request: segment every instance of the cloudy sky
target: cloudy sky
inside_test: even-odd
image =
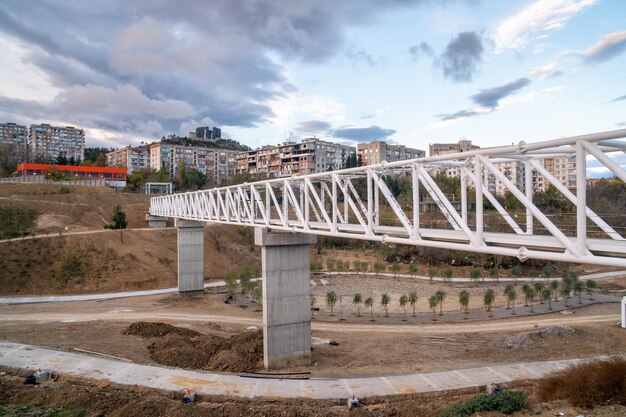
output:
[[[311,135],[345,143],[383,139],[427,150],[428,143],[455,141],[464,137],[482,146],[546,139],[626,127],[626,0],[314,0],[307,1],[289,0],[87,0],[3,0],[0,4],[0,51],[4,51],[0,68],[0,121],[72,125],[85,128],[88,146],[120,146],[153,140],[172,133],[184,134],[199,125],[221,126],[225,135],[253,147]]]

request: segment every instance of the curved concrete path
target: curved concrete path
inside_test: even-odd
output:
[[[0,305],[26,304],[56,302],[89,301],[99,301],[133,297],[156,295],[172,293],[178,293],[178,287],[166,288],[151,290],[96,294],[62,295],[36,296],[14,296],[0,297]],[[404,274],[361,272],[319,272],[314,274],[318,275],[361,275],[378,277],[407,278],[430,281],[430,277]],[[613,271],[586,275],[578,277],[582,280],[614,277],[619,276],[626,276],[626,271]],[[216,282],[205,283],[203,288],[209,288],[220,287],[225,285],[224,281],[214,281]],[[544,279],[519,277],[516,281],[525,282],[543,280],[561,279],[557,278]],[[468,278],[452,278],[450,282],[471,282],[472,280]],[[515,278],[500,278],[499,282],[514,282]],[[444,278],[435,277],[432,281],[445,282]],[[495,282],[493,278],[489,278],[490,281],[484,282]],[[256,281],[261,278],[253,278],[252,281]],[[148,230],[159,230],[157,229],[145,229]]]
[[[114,383],[128,385],[140,385],[176,392],[187,386],[198,394],[248,398],[261,397],[284,398],[345,399],[353,395],[362,397],[432,392],[485,386],[491,383],[503,383],[519,380],[536,379],[580,361],[582,359],[505,364],[441,372],[361,378],[323,379],[315,378],[304,380],[248,378],[230,374],[223,374],[135,364],[92,356],[9,342],[0,342],[0,365],[16,368],[35,370],[41,368],[67,375],[95,380],[106,379]]]

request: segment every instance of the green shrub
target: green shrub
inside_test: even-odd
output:
[[[475,396],[463,403],[450,408],[440,415],[440,417],[467,417],[477,412],[498,411],[505,414],[511,414],[529,407],[527,399],[527,393],[522,391],[504,391],[494,394],[480,394]]]
[[[61,259],[61,265],[59,270],[57,273],[57,277],[62,281],[66,281],[74,277],[79,276],[83,274],[83,263],[78,255],[72,253],[66,252]]]

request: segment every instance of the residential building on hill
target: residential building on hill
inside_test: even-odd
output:
[[[84,156],[85,141],[84,130],[75,128],[71,126],[64,127],[54,126],[47,124],[33,125],[30,126],[28,144],[31,155],[31,159],[54,160],[60,156],[77,160],[82,160]]]
[[[149,145],[149,166],[157,170],[163,169],[172,177],[177,175],[183,165],[188,169],[194,169],[206,175],[210,181],[217,185],[223,184],[230,179],[235,172],[235,158],[238,151],[195,146],[190,146],[167,143],[163,141]]]
[[[373,141],[369,143],[361,143],[357,145],[358,152],[364,165],[373,165],[381,163],[383,161],[391,162],[403,160],[414,159],[425,157],[425,151],[407,147],[403,145],[395,145],[380,141]]]
[[[251,151],[239,152],[237,156],[235,173],[240,174],[248,174],[268,178],[275,178],[288,177],[294,175],[302,175],[332,171],[344,168],[346,161],[350,156],[354,156],[356,151],[354,147],[334,143],[316,138],[306,138],[299,142],[288,142],[275,146],[268,145]]]
[[[455,143],[437,143],[429,144],[429,156],[434,156],[446,154],[458,153],[465,152],[480,148],[480,147],[476,145],[472,145],[472,142],[470,140],[462,139]]]
[[[24,147],[27,145],[28,133],[27,127],[23,125],[19,125],[15,123],[8,122],[6,123],[0,123],[0,144],[9,144],[14,145],[18,147]]]
[[[126,167],[129,175],[136,170],[150,167],[150,151],[147,146],[135,147],[128,146],[108,153],[106,155],[106,165],[109,167]]]

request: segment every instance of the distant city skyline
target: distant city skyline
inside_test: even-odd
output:
[[[187,1],[180,4],[139,0],[129,3],[121,0],[82,2],[40,0],[32,2],[9,0],[0,3],[0,46],[4,52],[0,78],[0,121],[28,124],[72,125],[85,130],[86,146],[120,147],[173,134],[183,135],[201,126],[219,126],[223,134],[253,148],[290,139],[311,136],[352,145],[377,139],[426,150],[432,142],[455,142],[464,137],[483,147],[547,139],[626,127],[626,2],[619,0],[517,0],[383,1],[337,2],[329,1]]]

